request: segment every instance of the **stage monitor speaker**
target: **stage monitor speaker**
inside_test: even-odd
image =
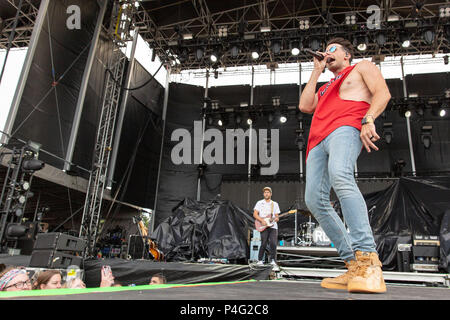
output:
[[[127,256],[128,256],[132,259],[144,259],[148,258],[148,254],[146,254],[146,247],[143,240],[143,237],[139,235],[131,235],[129,236],[128,247],[128,251]]]
[[[70,266],[77,266],[81,268],[83,258],[79,256],[75,256],[70,254],[53,250],[36,250],[32,252],[32,253],[29,265],[30,267],[49,268],[53,269],[62,268],[66,268]]]
[[[54,250],[61,251],[82,252],[86,248],[87,244],[85,240],[75,237],[71,236],[61,233],[42,233],[37,236],[34,246],[34,250]]]
[[[410,266],[411,264],[411,244],[398,244],[397,261],[398,272],[410,272],[411,270]]]

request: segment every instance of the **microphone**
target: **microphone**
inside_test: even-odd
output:
[[[306,48],[302,50],[305,51],[305,52],[310,54],[317,58],[319,61],[324,59],[324,57],[320,54],[316,52]]]

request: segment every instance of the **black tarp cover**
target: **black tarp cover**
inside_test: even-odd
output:
[[[253,219],[250,214],[236,206],[231,201],[217,201],[201,202],[186,198],[178,206],[174,208],[172,216],[164,220],[155,230],[151,237],[157,242],[159,249],[163,251],[166,257],[166,261],[190,261],[192,257],[195,260],[202,258],[217,258],[233,260],[247,259],[249,254],[248,239],[249,231],[253,226]]]
[[[157,262],[145,260],[104,259],[103,260],[98,259],[94,260],[87,260],[84,265],[85,275],[85,282],[87,287],[98,287],[101,279],[101,267],[104,265],[110,265],[116,281],[124,286],[133,285],[148,285],[153,274],[161,273],[165,276],[168,284],[185,284],[234,281],[253,280],[268,280],[272,268],[268,266],[253,268],[247,265],[215,264],[190,263],[170,262]]]
[[[385,190],[367,195],[365,197],[368,208],[376,207],[369,216],[370,222],[376,241],[379,254],[385,270],[394,270],[396,266],[397,243],[412,243],[412,235],[435,235],[440,236],[443,248],[447,248],[446,256],[441,256],[440,267],[446,269],[448,260],[449,218],[444,219],[444,213],[450,209],[450,177],[437,177],[435,178],[401,178]]]

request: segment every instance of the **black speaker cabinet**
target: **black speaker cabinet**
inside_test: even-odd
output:
[[[61,233],[42,233],[37,236],[34,246],[34,250],[56,250],[60,251],[83,252],[87,245],[87,243],[85,240],[75,237],[71,236]]]
[[[128,256],[130,256],[132,260],[133,259],[148,259],[148,252],[146,252],[146,245],[144,244],[144,240],[142,236],[138,235],[131,235],[129,236],[128,249]]]
[[[66,268],[70,266],[77,266],[81,268],[82,263],[83,259],[81,256],[76,256],[62,252],[57,251],[53,250],[36,250],[32,252],[32,253],[29,265],[30,267],[49,268],[55,269],[60,268]]]

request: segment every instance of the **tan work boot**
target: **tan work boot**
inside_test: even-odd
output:
[[[345,262],[345,264],[348,270],[347,272],[341,275],[334,278],[324,278],[321,283],[321,286],[328,289],[338,289],[345,290],[347,289],[347,285],[350,278],[355,276],[358,268],[357,267],[357,262],[356,260],[352,260],[349,262]]]
[[[368,252],[356,251],[355,255],[358,263],[358,268],[355,276],[349,279],[348,283],[347,288],[349,292],[376,293],[382,293],[386,292],[386,287],[383,276],[381,268],[382,264],[380,261],[376,252]]]

